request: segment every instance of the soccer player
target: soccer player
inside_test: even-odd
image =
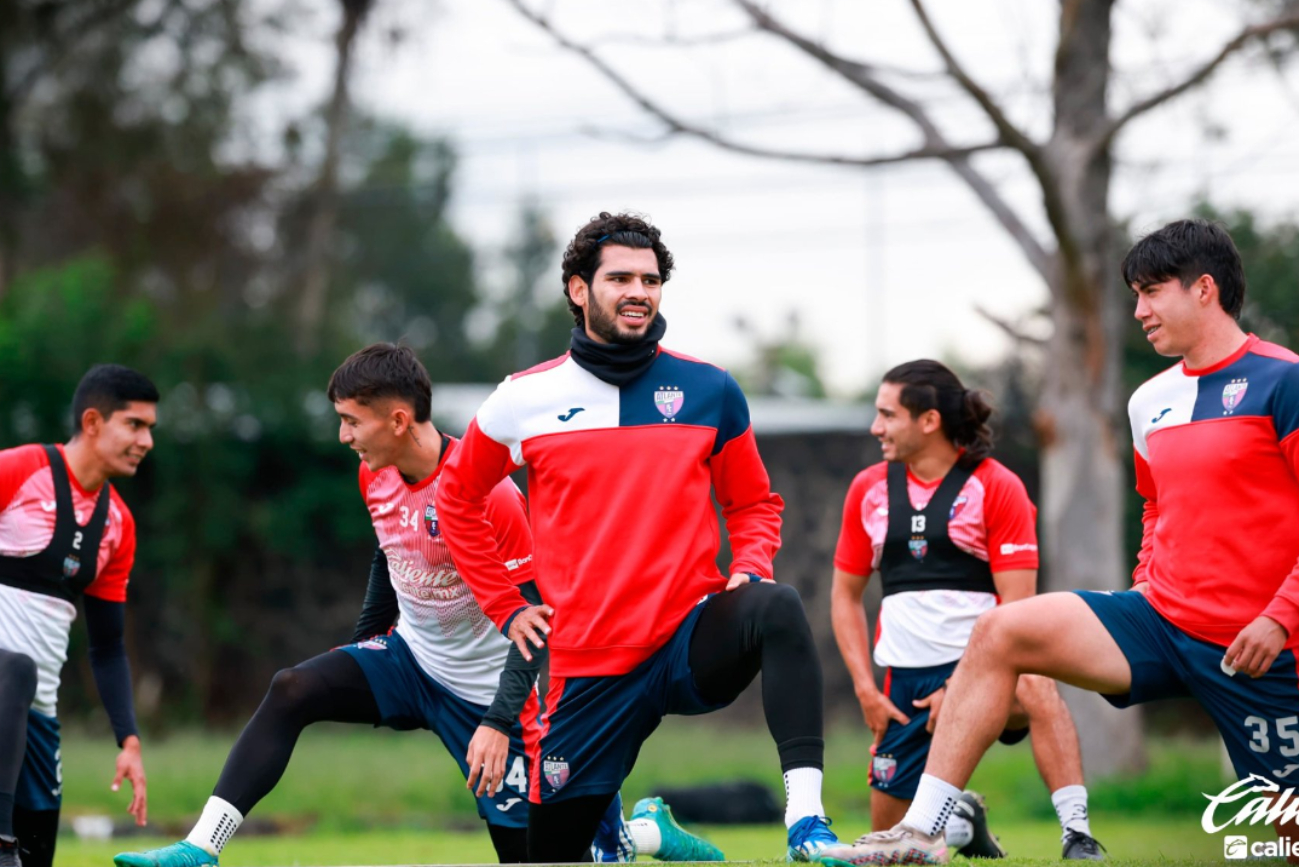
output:
[[[501,862],[525,861],[526,774],[517,716],[525,700],[533,702],[530,671],[519,678],[504,672],[509,643],[492,628],[452,563],[432,499],[446,459],[457,447],[457,441],[439,432],[430,419],[431,384],[426,370],[409,348],[379,343],[353,354],[332,375],[327,392],[340,418],[339,440],[359,455],[359,486],[378,539],[364,603],[351,643],[276,673],[263,702],[238,739],[197,824],[185,840],[158,850],[117,855],[118,867],[193,867],[217,864],[220,852],[251,810],[280,781],[302,729],[319,721],[360,723],[397,729],[429,729],[439,736],[475,788],[478,806]],[[532,594],[532,549],[522,493],[507,479],[490,491],[485,505],[491,543],[509,565],[511,580]]]
[[[885,460],[860,472],[849,488],[835,557],[832,596],[832,620],[838,645],[852,675],[865,720],[873,733],[871,787],[872,828],[891,828],[901,820],[914,797],[949,680],[964,650],[977,617],[999,604],[1027,598],[1035,592],[1038,563],[1035,510],[1019,477],[991,456],[992,440],[987,421],[992,411],[978,391],[966,389],[954,373],[936,360],[917,360],[897,366],[885,374],[876,399],[877,414],[870,432],[879,439]],[[1051,679],[1026,674],[1015,685],[1016,705],[999,739],[1012,744],[1031,734],[1035,758],[1063,827],[1063,858],[1097,860],[1102,853],[1090,833],[1079,743],[1072,720]],[[1004,852],[988,831],[982,797],[967,791],[958,799],[946,829],[947,843],[968,857],[1004,857]],[[873,653],[877,663],[888,668],[883,693],[875,685],[862,598],[871,573],[879,569],[884,594]]]
[[[83,598],[92,673],[120,749],[111,788],[116,792],[124,778],[133,788],[128,811],[142,827],[147,821],[146,781],[134,713],[129,666],[124,643],[125,596],[136,548],[134,518],[108,479],[133,475],[151,448],[159,392],[143,374],[119,365],[96,365],[85,374],[72,397],[74,436],[64,445],[26,445],[0,451],[0,867],[51,867],[55,848],[62,789],[57,693],[78,597]]]
[[[916,798],[900,825],[837,851],[852,863],[885,863],[905,857],[943,861],[942,825],[1012,701],[1016,679],[1026,673],[1042,674],[1100,693],[1118,707],[1174,696],[1193,696],[1214,720],[1240,778],[1257,775],[1284,789],[1299,751],[1299,691],[1295,652],[1299,631],[1299,355],[1243,332],[1237,322],[1244,301],[1245,281],[1239,254],[1225,229],[1205,220],[1180,220],[1141,239],[1124,258],[1121,271],[1136,300],[1135,314],[1155,352],[1181,361],[1136,389],[1129,403],[1138,489],[1145,499],[1142,546],[1129,592],[1050,593],[998,608],[980,619],[950,688]]]
[[[549,645],[551,676],[539,741],[530,744],[533,775],[527,847],[531,861],[570,862],[581,858],[602,815],[635,762],[640,746],[667,713],[700,714],[724,707],[762,670],[764,711],[785,776],[790,857],[811,861],[833,841],[820,799],[823,755],[821,675],[813,639],[797,592],[772,581],[782,505],[759,458],[743,393],[726,371],[660,347],[666,325],[658,306],[674,262],[657,229],[636,215],[603,213],[580,229],[563,256],[563,287],[576,321],[568,354],[506,379],[481,407],[446,469],[436,501],[452,554],[487,614],[522,650]],[[538,585],[549,606],[533,605],[515,589],[483,517],[487,499],[498,481],[527,466]],[[717,495],[734,555],[728,578],[715,567],[720,532],[710,493]]]

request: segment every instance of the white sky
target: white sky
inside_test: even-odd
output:
[[[479,250],[489,283],[498,250],[510,242],[521,203],[533,197],[543,205],[562,241],[599,210],[636,209],[658,224],[678,263],[662,308],[670,323],[666,344],[719,363],[740,367],[752,358],[752,339],[734,325],[742,315],[767,339],[781,335],[794,311],[832,389],[841,395],[863,391],[887,365],[928,354],[990,360],[1008,349],[1001,333],[974,313],[975,305],[1014,319],[1044,302],[1045,289],[1008,236],[951,172],[935,161],[869,170],[799,165],[739,156],[681,137],[646,145],[628,139],[654,137],[661,128],[583,61],[562,49],[502,0],[380,0],[359,51],[353,98],[365,110],[453,140],[461,154],[453,213],[457,229]],[[616,37],[727,32],[742,23],[725,0],[531,0],[572,36],[603,44],[602,57],[681,115],[748,142],[825,152],[864,154],[895,152],[917,144],[911,127],[776,39],[759,35],[709,48],[653,48]],[[1142,232],[1181,215],[1204,192],[1220,207],[1244,206],[1276,218],[1293,216],[1299,169],[1299,82],[1272,69],[1256,51],[1246,51],[1203,88],[1131,125],[1120,141],[1112,200],[1116,214]],[[974,77],[1003,98],[1015,121],[1040,137],[1050,120],[1047,83],[1059,4],[1034,0],[931,0],[930,14]],[[1120,106],[1175,80],[1237,33],[1252,4],[1222,0],[1142,0],[1117,4],[1112,105]],[[777,0],[771,10],[796,28],[854,58],[921,71],[940,68],[905,0]],[[302,21],[288,59],[297,79],[261,102],[271,116],[299,116],[325,97],[333,65],[334,3]],[[1043,226],[1037,194],[1018,157],[990,154],[977,160],[1033,227]],[[988,123],[950,88],[924,81],[908,85],[934,100],[940,124],[957,141],[984,138]],[[397,26],[407,35],[396,45],[386,35]]]

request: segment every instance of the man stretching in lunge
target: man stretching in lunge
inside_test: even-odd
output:
[[[764,711],[786,779],[789,856],[812,861],[834,838],[820,802],[823,753],[821,673],[811,633],[797,592],[772,581],[782,505],[759,458],[744,396],[729,373],[659,347],[666,325],[657,308],[674,263],[656,228],[635,215],[603,213],[579,230],[563,257],[563,287],[577,322],[569,354],[508,378],[484,403],[444,472],[436,502],[455,561],[488,615],[520,647],[550,645],[550,684],[539,742],[532,745],[528,855],[535,862],[570,862],[580,859],[645,740],[667,713],[700,714],[728,705],[762,670]],[[549,606],[532,606],[516,589],[483,512],[492,491],[511,472],[527,466],[538,585]],[[711,493],[726,519],[733,556],[729,579],[715,565],[720,539]]]
[[[998,608],[980,618],[952,682],[915,800],[898,826],[835,849],[835,858],[856,864],[943,863],[948,858],[942,830],[979,758],[997,736],[1021,674],[1038,673],[1098,692],[1118,707],[1163,698],[1193,696],[1215,721],[1240,779],[1256,774],[1285,790],[1299,750],[1299,687],[1295,651],[1299,635],[1299,356],[1239,329],[1246,285],[1239,254],[1223,227],[1201,219],[1174,222],[1139,241],[1125,257],[1121,271],[1136,300],[1135,313],[1156,353],[1182,360],[1141,386],[1129,402],[1138,489],[1145,499],[1143,540],[1130,592],[1050,593]],[[1293,825],[1277,831],[1294,838]]]
[[[1035,510],[1020,479],[991,456],[992,436],[986,422],[992,411],[979,392],[966,389],[952,371],[937,361],[919,360],[896,366],[885,375],[876,399],[877,415],[870,431],[880,442],[885,460],[860,472],[848,490],[835,560],[831,613],[836,637],[874,739],[871,784],[872,828],[891,828],[901,820],[914,798],[950,677],[962,655],[977,617],[999,604],[1026,598],[1035,592],[1038,561]],[[998,739],[1010,745],[1031,734],[1035,759],[1063,827],[1063,858],[1100,860],[1102,851],[1090,834],[1079,744],[1073,722],[1051,679],[1026,674],[1017,682],[1015,709]],[[967,791],[959,797],[945,831],[948,844],[966,857],[1004,857],[1004,851],[988,830],[982,796]],[[884,692],[876,688],[862,597],[871,572],[880,570],[884,596],[873,653],[876,663],[887,667]]]
[[[320,720],[435,731],[465,773],[501,862],[526,861],[527,792],[530,785],[518,718],[536,724],[535,671],[490,624],[451,561],[433,500],[447,458],[457,447],[457,441],[437,431],[430,418],[431,384],[426,370],[409,348],[377,343],[350,356],[333,374],[327,391],[340,417],[339,440],[359,454],[359,485],[379,540],[364,604],[351,644],[320,655],[276,674],[264,701],[235,744],[197,825],[186,840],[158,850],[117,855],[117,867],[194,867],[217,864],[219,854],[252,808],[280,781],[302,729]],[[523,594],[536,598],[532,577],[532,544],[522,494],[507,478],[490,490],[484,505],[490,544],[509,565],[508,573]],[[604,818],[612,839],[602,845],[616,852],[621,820],[620,805]]]

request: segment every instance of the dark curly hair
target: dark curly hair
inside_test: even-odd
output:
[[[937,410],[940,415],[943,433],[952,443],[966,449],[960,463],[969,466],[988,456],[993,448],[993,434],[987,423],[993,411],[980,391],[965,388],[955,373],[938,361],[921,359],[896,366],[884,375],[883,382],[902,386],[900,401],[915,419],[928,410]]]
[[[661,280],[666,284],[674,266],[673,257],[661,240],[660,231],[641,216],[633,213],[612,214],[608,212],[602,212],[578,231],[566,249],[562,264],[563,291],[578,328],[585,328],[585,316],[582,308],[573,302],[569,294],[569,281],[574,276],[580,276],[589,286],[601,263],[601,248],[606,244],[622,246],[638,249],[652,249],[656,256]]]

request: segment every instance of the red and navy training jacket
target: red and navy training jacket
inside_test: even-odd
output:
[[[1149,581],[1149,601],[1166,618],[1191,636],[1225,647],[1260,613],[1274,619],[1289,632],[1287,648],[1299,645],[1299,355],[1251,335],[1238,351],[1209,369],[1193,370],[1181,363],[1146,382],[1131,396],[1129,411],[1134,443],[1137,489],[1144,497],[1143,539],[1133,582]]]
[[[522,466],[527,468],[537,584],[543,598],[555,609],[549,646],[551,671],[558,676],[618,675],[630,671],[667,642],[693,606],[707,594],[723,590],[728,579],[718,570],[719,529],[709,490],[715,494],[727,526],[733,557],[731,571],[771,577],[779,540],[782,498],[771,492],[769,478],[759,456],[744,395],[726,370],[662,349],[647,372],[621,388],[600,380],[566,355],[507,378],[485,402],[446,465],[435,500],[453,558],[486,613],[503,631],[525,602],[509,578],[483,514],[483,502],[497,481]]]

